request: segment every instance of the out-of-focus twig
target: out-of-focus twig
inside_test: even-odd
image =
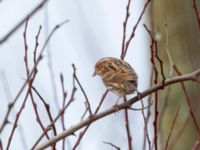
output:
[[[182,82],[180,82],[182,89],[185,95],[187,104],[188,106],[188,110],[190,114],[196,129],[198,132],[200,138],[200,128],[199,126],[193,110],[191,102],[192,101],[191,97],[188,92],[186,88],[184,83]],[[173,69],[177,75],[181,76],[182,74],[180,70],[178,68],[173,59],[170,51],[169,48],[166,48],[168,57],[170,61],[171,68],[173,68]],[[168,33],[168,31],[167,24],[165,25],[166,29],[166,33]]]
[[[48,2],[48,0],[44,0],[42,1],[32,10],[25,16],[27,17],[25,17],[16,25],[1,38],[0,39],[0,45],[6,41],[9,37],[19,29],[19,27],[21,27],[28,17],[29,18],[30,18],[43,7],[46,2]]]
[[[67,95],[67,93],[64,86],[64,78],[61,72],[60,77],[61,84],[63,97],[62,110],[65,106]],[[65,127],[65,121],[64,112],[61,117],[62,127],[62,128],[64,132],[66,128]],[[62,149],[65,150],[65,137],[62,142]]]
[[[180,108],[180,105],[177,110],[173,121],[172,126],[170,130],[170,132],[168,136],[165,148],[165,150],[169,149],[168,148],[169,141],[174,127],[175,123],[177,119]]]
[[[192,5],[195,12],[196,17],[199,29],[200,29],[200,14],[199,14],[196,2],[196,0],[192,0]]]

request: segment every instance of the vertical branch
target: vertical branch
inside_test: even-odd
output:
[[[197,8],[196,1],[197,0],[192,0],[192,4],[196,17],[199,28],[200,30],[200,15]]]
[[[65,106],[67,96],[67,92],[65,91],[64,82],[64,78],[61,72],[60,76],[61,86],[62,87],[63,99],[62,110]],[[64,115],[64,113],[61,117],[62,124],[62,128],[64,132],[66,130],[65,125],[65,121],[64,117],[65,119]],[[62,147],[63,150],[65,150],[65,138],[63,138]]]
[[[124,113],[125,111],[125,124],[127,136],[128,145],[128,149],[130,150],[134,149],[132,147],[132,139],[130,131],[130,128],[129,123],[130,125],[129,121],[128,108],[125,108]],[[124,102],[128,101],[127,100],[126,96],[124,96]]]
[[[28,85],[28,89],[30,96],[31,100],[34,110],[36,116],[36,120],[40,126],[43,131],[45,130],[45,129],[44,125],[43,125],[38,112],[37,108],[37,104],[36,104],[32,93],[32,89],[33,79],[35,79],[37,72],[38,71],[36,67],[34,69],[34,71],[32,79],[31,78],[29,70],[28,61],[28,48],[26,38],[27,40],[26,35],[26,31],[25,29],[24,36],[24,40],[25,50],[25,54],[24,59],[26,72]],[[34,56],[33,60],[34,64],[34,67],[36,64],[36,56],[37,48],[39,44],[38,45],[38,40],[41,29],[41,26],[40,26],[37,34],[35,39],[36,39],[35,43]],[[47,133],[46,136],[48,140],[49,138],[48,134]],[[28,26],[24,27],[27,28],[27,27]]]
[[[22,112],[25,107],[26,102],[28,98],[28,96],[31,92],[31,87],[36,75],[35,68],[33,74],[34,74],[32,80],[31,78],[30,80],[31,76],[29,72],[28,62],[27,57],[28,47],[26,37],[27,28],[28,24],[28,18],[25,25],[25,29],[23,34],[24,38],[24,40],[25,54],[24,59],[25,65],[27,77],[28,89],[23,102],[20,108],[19,112],[17,112],[14,124],[9,138],[6,149],[8,150],[10,146],[14,133],[15,130],[17,126],[18,121]],[[39,123],[42,129],[43,129],[43,126],[39,118],[38,117],[37,120]],[[36,107],[36,104],[35,106],[33,102],[34,108]],[[35,111],[37,115],[37,118],[38,116],[38,115],[36,111]],[[49,138],[48,135],[47,136],[46,134],[47,138]],[[11,110],[11,109],[12,108],[8,109]],[[33,98],[32,96],[31,98]]]
[[[182,89],[186,98],[186,101],[188,106],[188,110],[190,114],[196,129],[198,132],[200,138],[200,130],[197,120],[193,111],[191,102],[192,100],[185,86],[184,82],[180,82]],[[165,49],[167,50],[167,54],[170,61],[171,68],[173,68],[173,69],[176,73],[177,75],[181,76],[182,74],[174,62],[174,61],[171,55],[169,48]],[[165,26],[166,27],[165,30],[166,28],[166,33],[168,33],[167,23]]]
[[[55,106],[58,111],[59,109],[58,96],[57,92],[56,83],[54,71],[53,67],[52,58],[51,47],[49,42],[46,47],[47,55],[47,63],[49,71],[50,78],[51,80],[50,79],[51,88],[53,92],[52,93]],[[45,31],[45,37],[47,37],[49,33],[49,21],[48,10],[48,6],[46,6],[45,9],[44,13],[45,17],[44,15],[45,19],[44,17]]]
[[[126,42],[125,47],[124,45],[123,56],[122,54],[121,58],[123,61],[125,57],[130,43],[134,37],[135,36],[135,32],[144,14],[148,5],[151,1],[152,0],[147,0],[147,1],[144,6],[142,11],[137,21],[132,30],[131,34],[129,38]]]
[[[128,3],[126,7],[126,12],[125,21],[123,23],[123,36],[122,43],[121,54],[120,58],[123,59],[124,55],[124,51],[126,38],[126,34],[127,24],[130,14],[129,10],[130,6],[131,0],[128,0]]]
[[[143,149],[145,150],[146,148],[146,140],[147,138],[147,142],[148,144],[149,150],[151,149],[151,143],[148,130],[148,122],[147,117],[145,117],[144,109],[142,108],[144,108],[144,104],[142,98],[141,100],[142,110],[141,110],[144,122],[144,139],[143,143],[144,141],[143,145]],[[151,107],[148,107],[148,111],[150,108]]]
[[[154,58],[156,54],[154,53],[157,53],[157,43],[154,38],[152,32],[148,29],[146,25],[144,25],[144,27],[148,33],[151,39],[151,46],[150,44],[151,52],[151,59],[150,59],[153,66],[154,72],[155,73],[154,84],[157,84],[158,80],[158,71],[156,67],[156,64]],[[159,115],[158,108],[158,91],[155,91],[155,103],[154,107],[155,105],[154,110],[155,108],[154,117],[154,123],[153,121],[154,129],[154,140],[155,150],[159,149],[158,148],[158,126],[157,128],[158,120],[158,113]],[[164,82],[162,82],[163,84],[164,87]],[[162,73],[162,69],[161,67],[161,71]],[[155,52],[154,50],[155,48]]]

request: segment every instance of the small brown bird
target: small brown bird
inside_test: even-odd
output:
[[[122,60],[116,58],[110,57],[106,57],[101,59],[95,64],[95,71],[93,75],[93,76],[98,75],[102,78],[103,82],[107,89],[115,93],[120,97],[130,94],[135,93],[133,92],[137,91],[137,83],[138,77],[134,69],[126,62]]]

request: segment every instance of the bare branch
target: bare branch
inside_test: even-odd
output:
[[[132,139],[131,134],[130,127],[129,123],[130,125],[129,121],[128,108],[125,108],[124,112],[125,114],[124,113],[125,117],[124,115],[125,121],[125,125],[127,137],[128,145],[128,149],[130,150],[134,149],[132,147]],[[128,101],[127,100],[126,96],[124,96],[124,102]]]
[[[131,34],[129,38],[126,42],[124,49],[123,54],[121,54],[122,56],[121,57],[122,61],[125,57],[130,43],[134,37],[135,36],[135,32],[144,14],[148,5],[151,1],[152,0],[147,0],[147,1],[144,6],[142,11],[135,25],[132,30]]]
[[[169,149],[168,148],[169,141],[174,127],[175,123],[177,119],[180,108],[180,106],[179,106],[176,112],[175,117],[173,121],[171,129],[169,134],[167,140],[165,148],[165,150]]]
[[[196,1],[197,0],[192,0],[192,5],[195,12],[196,17],[199,28],[200,30],[200,15],[197,8]]]
[[[53,35],[57,29],[58,29],[63,25],[66,23],[68,23],[68,20],[65,21],[55,26],[47,38],[42,48],[38,57],[34,66],[30,72],[30,79],[34,74],[35,70],[37,67],[42,58],[43,53],[47,44],[50,40]],[[22,86],[19,91],[16,95],[12,103],[10,103],[7,111],[2,123],[0,127],[0,133],[2,132],[4,128],[8,121],[8,117],[13,107],[17,101],[19,97],[20,97],[26,86],[28,82],[28,80],[26,80]]]
[[[71,135],[78,130],[86,126],[87,126],[96,121],[111,114],[116,112],[116,108],[114,107],[111,108],[100,113],[94,115],[73,126],[67,130],[56,136],[52,138],[48,141],[42,144],[35,149],[40,150],[46,148],[54,143],[55,143],[67,136]],[[188,81],[196,81],[198,77],[199,75],[200,77],[200,69],[198,69],[193,72],[181,76],[177,76],[172,78],[166,79],[164,86],[166,87],[172,84]],[[159,83],[153,86],[147,90],[141,93],[140,94],[140,98],[143,98],[155,92],[155,91],[162,90],[163,88],[162,82]],[[136,96],[125,102],[119,105],[117,105],[119,111],[126,108],[130,107],[133,104],[139,100],[138,96]]]
[[[72,66],[74,70],[74,77],[80,88],[85,98],[87,104],[87,108],[90,114],[91,117],[92,115],[92,110],[91,109],[89,100],[87,95],[85,91],[78,78],[76,74],[76,68],[74,64],[72,64]]]
[[[121,148],[115,145],[110,142],[103,141],[103,143],[104,143],[111,146],[117,150],[121,150],[119,149]]]

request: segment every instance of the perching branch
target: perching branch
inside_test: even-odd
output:
[[[90,124],[98,120],[111,114],[116,112],[116,108],[114,107],[110,108],[109,109],[102,112],[94,115],[73,126],[67,130],[56,136],[52,138],[46,142],[37,147],[36,150],[40,150],[46,148],[55,143],[63,139],[63,138],[73,134],[73,133],[86,126],[88,126],[88,124]],[[172,84],[188,81],[199,81],[200,71],[200,69],[195,70],[195,71],[184,75],[172,77],[173,78],[166,79],[164,84],[161,82],[151,87],[145,91],[140,93],[140,98],[143,98],[159,90],[162,90],[164,85],[164,87],[166,87]],[[119,111],[126,108],[130,107],[130,106],[138,101],[139,101],[138,95],[125,102],[119,105],[117,105]]]

